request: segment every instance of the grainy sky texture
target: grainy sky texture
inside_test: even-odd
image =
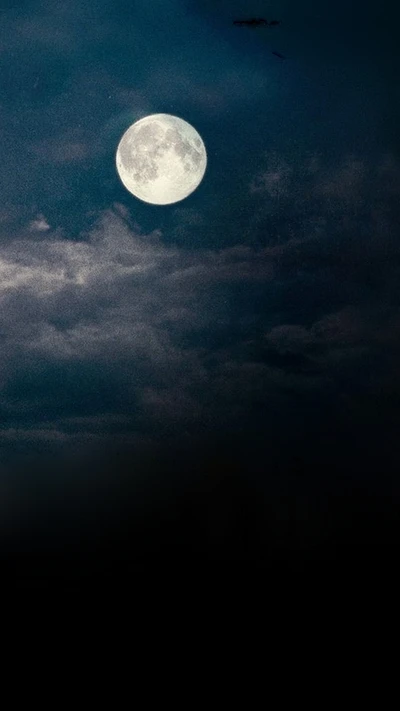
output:
[[[398,9],[389,3],[244,2],[237,0],[78,0],[3,2],[0,17],[0,526],[5,559],[25,554],[22,581],[55,579],[58,574],[48,548],[75,550],[73,541],[84,536],[96,574],[121,575],[117,550],[125,561],[178,560],[177,567],[207,561],[253,561],[257,567],[276,557],[289,567],[316,555],[325,560],[351,548],[351,563],[370,554],[370,547],[394,545],[397,534],[400,404],[400,190]],[[198,189],[178,205],[154,206],[137,201],[122,185],[115,170],[115,152],[122,134],[133,122],[151,113],[172,113],[191,123],[202,136],[208,155],[207,173]],[[251,16],[283,20],[273,29],[233,26],[233,20]],[[41,567],[25,553],[28,538],[49,555]],[[88,578],[70,553],[74,580]]]

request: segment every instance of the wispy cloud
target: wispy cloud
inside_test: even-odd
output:
[[[45,140],[31,145],[29,149],[38,159],[47,163],[66,164],[77,163],[81,162],[87,158],[89,153],[89,148],[84,142],[69,140],[63,136],[57,138]]]
[[[41,232],[45,232],[49,230],[50,229],[50,225],[48,223],[46,219],[43,215],[38,215],[38,217],[34,220],[30,222],[29,226],[29,230],[32,231]]]
[[[268,165],[267,170],[256,175],[250,185],[250,193],[260,193],[268,196],[272,198],[278,198],[282,196],[286,196],[289,192],[290,180],[293,173],[293,168],[287,164],[288,163],[275,155],[268,158]]]

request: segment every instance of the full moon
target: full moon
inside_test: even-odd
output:
[[[161,205],[175,203],[189,196],[198,186],[202,180],[206,169],[207,157],[204,144],[199,134],[189,123],[173,115],[160,113],[147,116],[132,124],[123,135],[118,146],[116,156],[117,171],[122,182],[129,192],[144,202]]]

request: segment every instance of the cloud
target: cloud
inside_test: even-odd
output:
[[[382,204],[393,206],[393,199],[400,191],[400,168],[396,159],[392,154],[388,154],[373,163],[355,155],[342,156],[328,166],[322,160],[321,155],[315,154],[295,161],[273,153],[265,156],[265,165],[254,176],[248,186],[249,194],[258,200],[260,214],[268,214],[279,205],[284,209],[291,208],[291,220],[295,219],[298,212],[305,220],[319,221],[333,217],[337,221],[339,228],[343,226],[342,218],[351,215],[359,219],[362,213],[366,211],[370,219],[372,210],[382,208]],[[265,205],[260,204],[261,199]]]
[[[301,353],[307,350],[308,347],[313,344],[314,340],[308,329],[302,327],[304,326],[287,324],[288,325],[275,326],[266,336],[266,341],[277,350],[280,354],[291,353]]]
[[[350,155],[330,176],[321,176],[315,187],[316,194],[329,198],[338,200],[345,204],[350,203],[353,205],[361,200],[365,191],[364,183],[368,176],[366,167],[363,161],[359,160]]]
[[[35,156],[46,163],[65,164],[72,164],[81,162],[88,157],[89,149],[87,145],[81,141],[72,141],[62,136],[54,139],[48,139],[31,145],[29,149]]]
[[[48,223],[46,219],[43,215],[38,215],[38,217],[29,224],[29,231],[45,232],[49,230],[50,229],[50,225]]]
[[[398,196],[400,193],[400,166],[393,154],[387,153],[378,164],[377,173],[379,191],[380,197],[382,194]]]
[[[142,411],[136,417],[157,418],[164,412],[166,421],[176,412],[176,418],[200,416],[202,408],[189,388],[205,387],[207,370],[204,360],[210,349],[201,345],[203,335],[208,329],[211,334],[229,328],[230,316],[226,289],[242,288],[244,283],[257,285],[272,279],[273,273],[270,256],[265,252],[243,247],[215,250],[192,250],[166,246],[159,231],[146,234],[129,227],[129,216],[125,207],[116,203],[113,210],[105,211],[81,241],[64,239],[50,231],[35,241],[35,229],[29,239],[16,239],[0,247],[0,330],[3,340],[1,371],[5,385],[2,404],[6,418],[30,419],[36,406],[50,408],[58,422],[64,406],[66,418],[80,417],[88,392],[84,384],[82,392],[66,384],[71,378],[79,381],[84,368],[88,368],[88,388],[101,377],[114,384],[115,393],[123,387],[125,401],[118,406],[116,398],[114,416],[125,417],[136,398]],[[16,428],[4,426],[5,437],[16,437]],[[38,216],[36,228],[45,222],[44,216]],[[31,395],[24,384],[29,377]],[[48,374],[55,366],[54,379]],[[174,404],[169,406],[165,392]]]
[[[294,170],[287,163],[276,155],[272,155],[268,160],[268,166],[267,170],[257,174],[250,184],[250,194],[262,194],[274,198],[280,198],[288,195],[290,186],[290,180]]]
[[[68,56],[76,54],[89,35],[92,42],[101,41],[107,35],[108,27],[98,21],[98,14],[101,10],[101,3],[94,2],[90,7],[82,8],[75,1],[63,3],[63,8],[57,7],[45,0],[41,0],[36,6],[33,11],[29,8],[23,10],[21,14],[15,13],[8,15],[6,8],[2,14],[3,22],[9,29],[2,48],[9,49],[21,44],[21,40],[27,45],[33,44],[46,49],[55,50]]]
[[[339,161],[336,173],[312,158],[298,169],[274,158],[266,171],[262,190],[250,196],[261,216],[258,225],[250,220],[237,245],[205,248],[190,240],[193,229],[207,230],[207,220],[201,210],[179,206],[174,210],[171,234],[159,229],[146,233],[136,224],[126,206],[118,202],[100,214],[87,231],[73,237],[53,230],[40,212],[31,223],[27,234],[0,244],[0,336],[3,342],[0,363],[2,437],[10,445],[28,440],[30,430],[39,447],[106,447],[112,440],[124,446],[165,437],[187,437],[196,432],[217,432],[259,427],[265,421],[274,432],[288,421],[299,428],[323,403],[349,411],[367,379],[371,398],[388,391],[389,373],[393,374],[398,357],[397,337],[399,325],[394,305],[398,296],[399,271],[398,246],[393,230],[393,205],[378,180],[381,200],[370,202],[366,177],[374,173],[360,160]],[[302,211],[307,204],[303,233],[282,220],[279,238],[272,233],[259,245],[254,238],[274,223],[262,200],[276,201],[275,183],[283,180],[283,198]],[[366,217],[362,235],[327,216],[324,200],[338,200],[337,215],[349,207],[339,185],[341,178],[355,195],[361,195]],[[392,160],[381,161],[381,178],[393,186],[397,171]],[[181,225],[183,239],[179,248],[174,241],[174,225]],[[400,383],[393,377],[392,399]],[[367,375],[370,360],[374,362],[374,375]],[[323,185],[317,200],[313,187]],[[272,181],[271,170],[282,175]]]

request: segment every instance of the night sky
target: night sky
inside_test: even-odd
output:
[[[395,4],[356,0],[331,3],[247,0],[62,0],[2,0],[0,12],[0,551],[3,586],[134,586],[143,575],[222,577],[238,570],[256,573],[270,585],[279,576],[343,575],[389,569],[399,550],[400,458],[400,57]],[[115,169],[115,153],[122,135],[131,124],[151,113],[171,113],[192,124],[204,141],[209,163],[202,183],[188,198],[169,206],[145,204],[126,191]],[[277,28],[234,27],[233,20],[253,17],[282,20]]]

